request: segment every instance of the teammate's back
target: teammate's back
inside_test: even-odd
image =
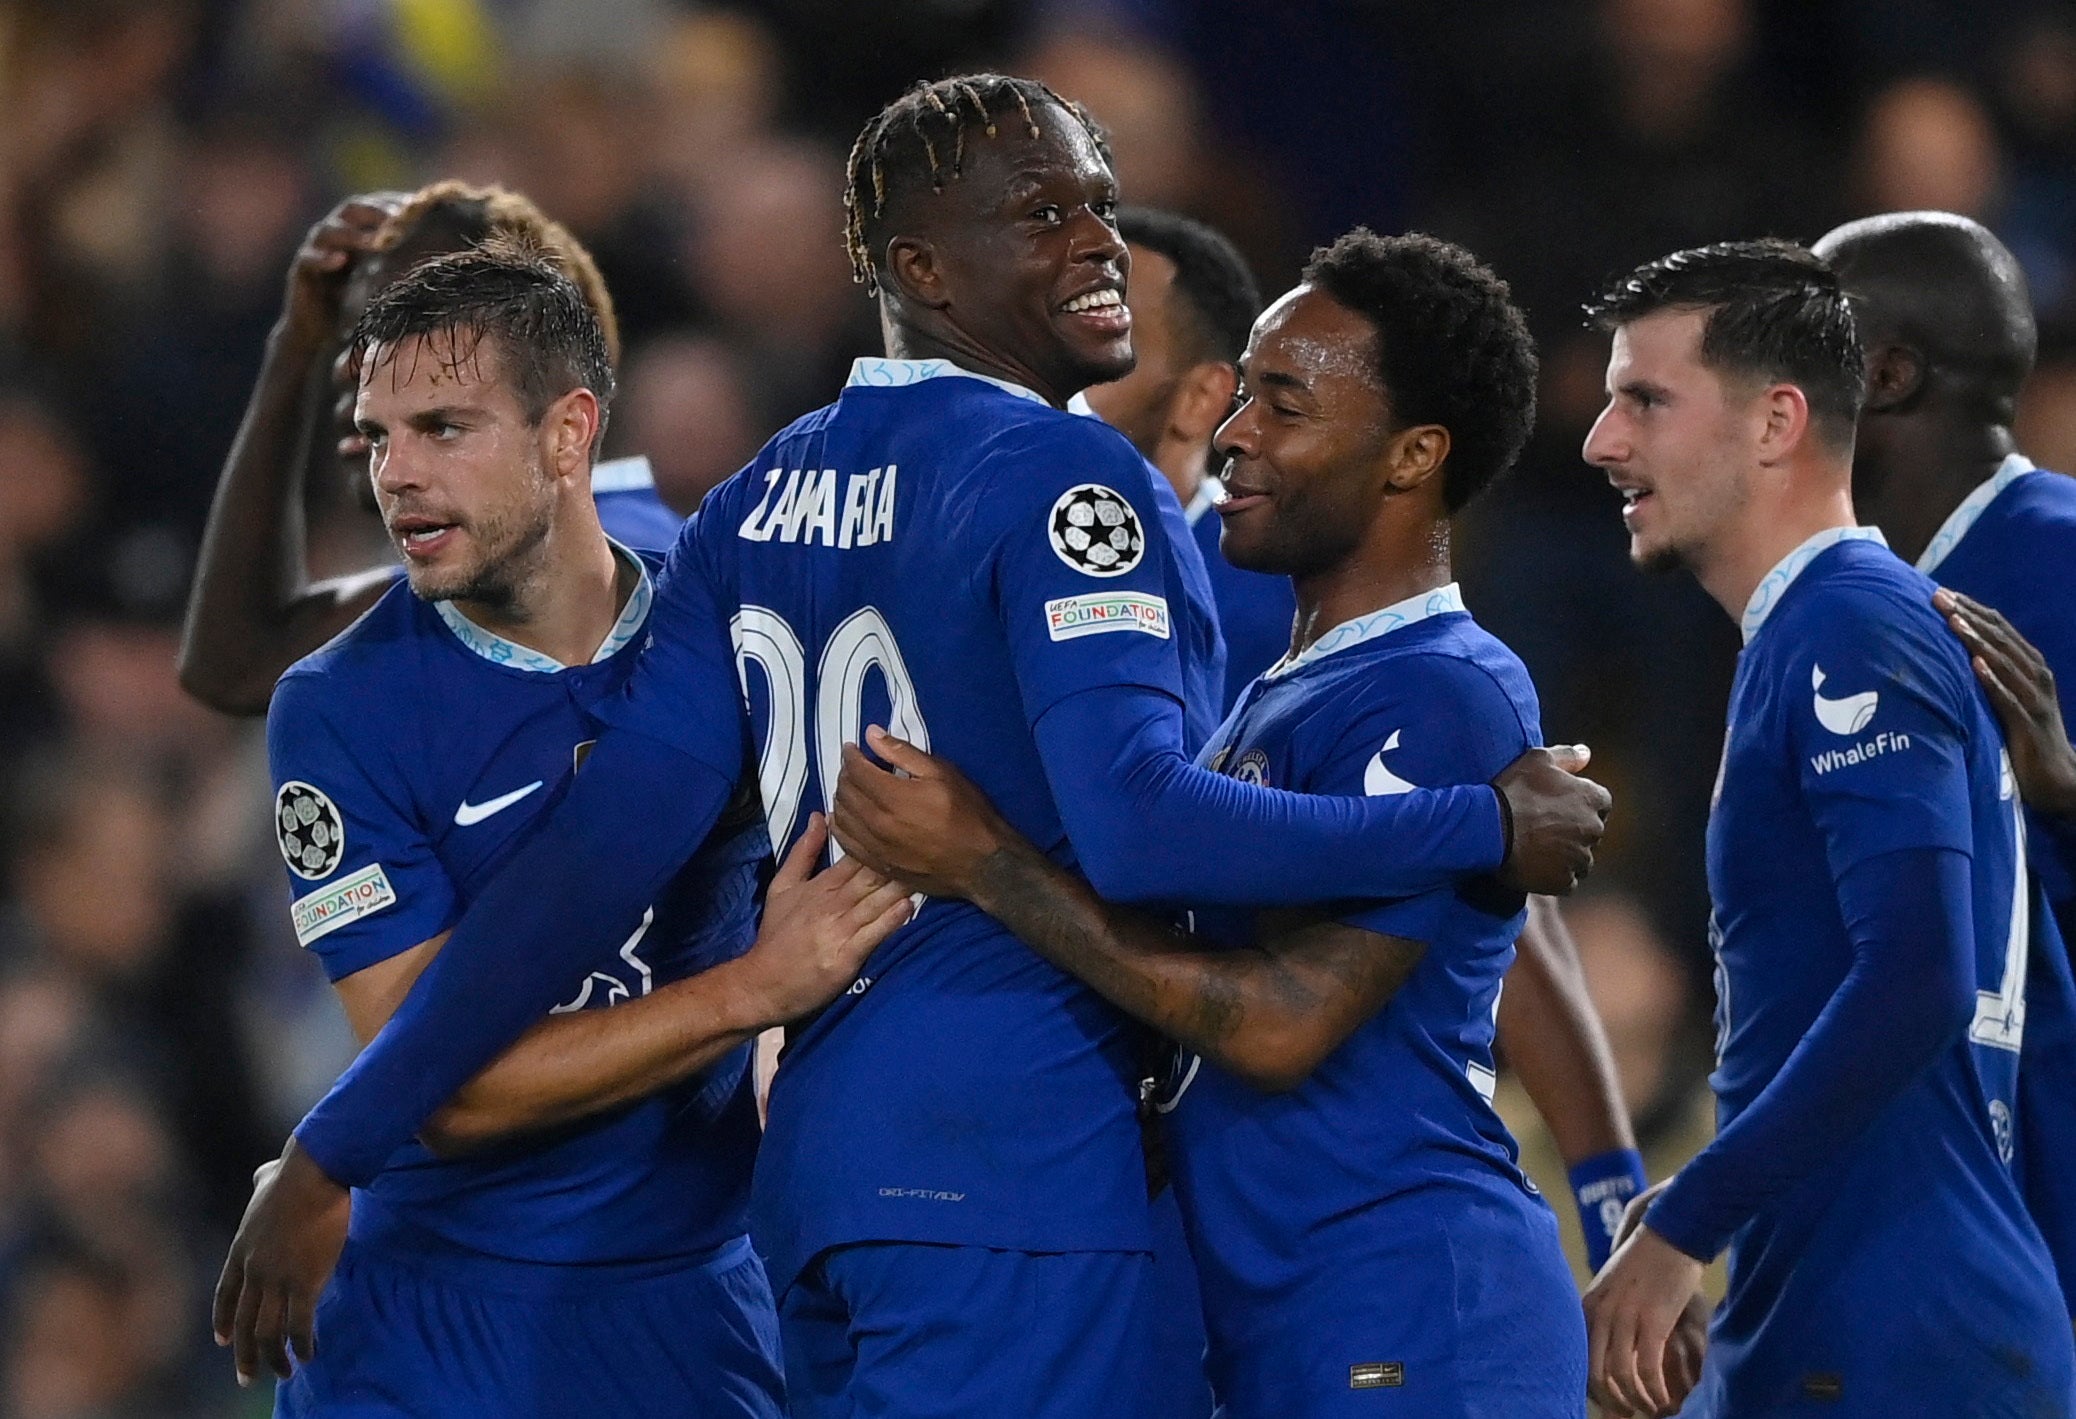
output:
[[[961,764],[1023,831],[1065,863],[1072,860],[1030,728],[1052,704],[1083,689],[1130,682],[1177,693],[1170,587],[1147,467],[1118,433],[1011,388],[927,362],[863,360],[841,400],[782,431],[744,474],[710,495],[694,543],[723,603],[741,606],[734,623],[775,844],[787,844],[834,789],[839,749],[876,722]],[[1121,1016],[968,905],[935,901],[875,954],[857,988],[795,1037],[776,1083],[758,1189],[760,1235],[780,1286],[817,1250],[862,1236],[1050,1249],[1145,1249],[1144,1178],[1133,1114],[1133,1039]],[[808,1116],[821,1138],[796,1137],[796,1121]]]

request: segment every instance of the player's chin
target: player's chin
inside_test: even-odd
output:
[[[1083,388],[1111,383],[1132,373],[1138,363],[1128,330],[1122,334],[1101,339],[1085,334],[1068,339],[1068,350],[1078,381]]]
[[[1686,564],[1679,547],[1665,539],[1631,535],[1630,558],[1633,565],[1640,570],[1652,573],[1667,573],[1679,570]]]
[[[1223,524],[1219,544],[1219,552],[1229,564],[1241,570],[1280,576],[1292,574],[1292,560],[1269,532],[1239,520],[1229,520]]]

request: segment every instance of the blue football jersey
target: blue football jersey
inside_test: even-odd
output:
[[[1223,487],[1214,479],[1206,478],[1185,513],[1205,567],[1225,644],[1224,707],[1229,710],[1252,681],[1282,659],[1289,650],[1296,610],[1294,596],[1288,578],[1235,568],[1221,553],[1222,520],[1214,509]]]
[[[1166,1116],[1175,1180],[1202,1280],[1213,1381],[1233,1416],[1385,1412],[1356,1406],[1388,1397],[1353,1392],[1388,1387],[1408,1413],[1544,1416],[1583,1412],[1584,1328],[1552,1214],[1517,1166],[1515,1143],[1493,1108],[1495,1010],[1524,916],[1524,899],[1487,881],[1394,901],[1336,903],[1335,914],[1354,925],[1427,944],[1425,954],[1397,994],[1292,1091],[1266,1094],[1208,1061],[1192,1062]],[[1308,793],[1376,796],[1453,783],[1483,782],[1541,740],[1536,695],[1521,662],[1466,615],[1454,584],[1345,623],[1250,688],[1206,752],[1207,765],[1239,779]],[[1253,918],[1227,911],[1199,911],[1198,934],[1229,946],[1249,943]]]
[[[1978,1000],[1974,1023],[1857,1137],[1841,1138],[1826,1164],[1767,1203],[1731,1239],[1728,1293],[1715,1319],[1703,1383],[1686,1413],[1709,1415],[1820,1411],[1853,1415],[2065,1413],[2071,1377],[2070,1332],[2042,1237],[2027,1215],[2010,1167],[2029,934],[2022,820],[1999,733],[1960,646],[1931,607],[1932,583],[1889,553],[1872,529],[1838,529],[1812,538],[1766,577],[1747,612],[1707,850],[1718,986],[1718,1123],[1726,1128],[1763,1093],[1844,980],[1851,953],[1836,883],[1855,865],[1894,850],[1944,848],[1970,857]]]
[[[1090,688],[1135,684],[1180,700],[1181,676],[1172,608],[1183,596],[1145,462],[1114,429],[943,361],[861,360],[838,401],[782,430],[746,469],[712,493],[675,554],[671,576],[699,578],[733,633],[773,841],[783,850],[834,791],[842,746],[875,722],[959,765],[1020,831],[1064,863],[1072,860],[1030,728],[1056,702]],[[1136,1030],[1091,991],[1047,964],[970,904],[934,900],[872,955],[854,988],[791,1037],[772,1090],[752,1226],[780,1294],[817,1251],[857,1240],[903,1240],[1051,1251],[1149,1248],[1144,1173],[1135,1118]],[[615,722],[668,739],[683,739],[695,702],[672,687],[696,676],[659,674]],[[659,656],[696,638],[658,630]],[[673,617],[693,614],[687,595],[665,595]]]
[[[2076,704],[2076,546],[2076,479],[2036,468],[2015,454],[1952,513],[1917,562],[1921,572],[2003,613],[2042,653],[2063,689],[2065,719]],[[2055,846],[2054,829],[2029,813],[2027,855],[2049,908],[2038,913],[2028,964],[2025,1028],[2019,1086],[2019,1170],[2029,1205],[2049,1244],[2072,1314],[2076,1314],[2076,989],[2066,944],[2076,927],[2076,878]]]
[[[1185,745],[1188,752],[1195,755],[1220,723],[1231,703],[1227,695],[1228,656],[1208,565],[1192,534],[1190,515],[1164,476],[1149,463],[1153,499],[1165,532],[1164,545],[1177,564],[1178,598],[1173,607],[1182,677]],[[1100,419],[1084,394],[1075,394],[1067,405],[1070,412]]]
[[[588,711],[625,681],[636,659],[653,593],[647,565],[622,617],[592,663],[568,668],[481,629],[447,603],[429,604],[396,585],[351,629],[286,672],[271,703],[268,732],[279,844],[290,875],[294,932],[338,981],[446,931],[538,818],[560,799],[597,729]],[[746,1046],[669,1091],[605,1115],[443,1162],[414,1141],[353,1201],[355,1236],[520,1263],[656,1266],[699,1253],[743,1232],[758,1127]],[[759,869],[769,854],[765,832],[747,796],[631,932],[583,980],[572,980],[562,1010],[607,1008],[740,953],[753,938]]]

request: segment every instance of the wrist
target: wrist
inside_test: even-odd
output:
[[[1504,791],[1495,784],[1489,786],[1494,794],[1497,806],[1499,834],[1499,853],[1495,868],[1502,867],[1512,859],[1515,845],[1515,823],[1513,809]]]
[[[758,947],[754,943],[750,951],[739,957],[713,966],[702,975],[713,994],[714,1021],[726,1032],[752,1034],[786,1023],[785,1013],[774,990],[761,973],[753,959]]]
[[[333,1178],[329,1172],[303,1144],[298,1135],[291,1133],[281,1156],[275,1185],[322,1196],[326,1194],[344,1194],[348,1189]]]
[[[952,883],[958,894],[989,915],[1002,920],[1009,903],[1028,893],[1033,858],[1048,862],[1026,842],[1017,841],[998,844],[977,859],[973,868],[960,880]]]
[[[2066,825],[2076,821],[2076,759],[2065,765],[2065,772],[2057,775],[2037,808],[2042,817],[2056,820]]]

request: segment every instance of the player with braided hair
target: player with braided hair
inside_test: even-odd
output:
[[[919,87],[869,123],[851,166],[855,247],[877,295],[888,358],[859,360],[840,398],[780,431],[689,523],[658,586],[645,649],[624,691],[593,711],[601,727],[582,774],[476,897],[384,1029],[302,1126],[242,1224],[232,1264],[262,1279],[253,1306],[300,1331],[326,1258],[296,1240],[543,1010],[718,822],[750,749],[775,847],[791,849],[832,796],[844,749],[877,723],[963,768],[1027,836],[1115,901],[1275,904],[1404,896],[1497,871],[1518,889],[1565,891],[1590,864],[1608,797],[1541,750],[1522,755],[1493,781],[1368,798],[1295,795],[1194,768],[1186,751],[1174,603],[1180,591],[1145,461],[1116,430],[1065,409],[1074,393],[1132,368],[1126,250],[1114,224],[1116,181],[1086,116],[1027,80],[975,75]],[[753,1194],[752,1227],[777,1295],[793,1415],[1101,1419],[1135,1411],[1145,1359],[1143,1304],[1150,1241],[1137,1114],[1140,1033],[1124,1016],[967,903],[933,899],[870,956],[850,990],[793,1029],[774,1084]]]
[[[348,198],[312,228],[290,269],[286,298],[212,507],[188,608],[180,662],[181,683],[199,700],[227,714],[262,715],[280,673],[340,632],[376,603],[400,574],[394,564],[315,581],[308,575],[303,496],[310,478],[347,477],[361,502],[371,498],[364,439],[351,427],[356,381],[349,332],[374,295],[422,261],[501,238],[535,250],[570,279],[597,317],[613,364],[620,360],[620,339],[613,301],[590,253],[568,230],[519,192],[444,179],[408,194],[370,193]],[[657,499],[646,458],[622,458],[597,464],[592,487],[608,534],[632,547],[659,551],[674,539],[680,519]]]

